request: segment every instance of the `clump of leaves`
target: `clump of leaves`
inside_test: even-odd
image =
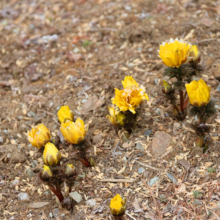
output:
[[[216,170],[214,167],[208,167],[207,170],[209,173],[213,173],[217,171]]]
[[[197,190],[193,191],[193,196],[196,198],[200,198],[204,195],[202,193]]]
[[[87,40],[83,42],[83,47],[86,47],[93,44],[94,43],[88,40]]]

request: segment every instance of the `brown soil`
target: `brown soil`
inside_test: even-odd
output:
[[[108,206],[110,200],[117,192],[127,198],[127,219],[159,219],[159,213],[163,215],[163,219],[220,219],[219,190],[220,120],[220,112],[208,122],[213,125],[210,134],[214,142],[205,154],[195,145],[196,133],[190,128],[191,117],[179,122],[172,117],[170,105],[166,103],[161,90],[164,66],[158,57],[159,44],[170,38],[183,38],[198,45],[202,55],[201,64],[205,67],[202,77],[212,88],[211,94],[216,103],[216,109],[220,109],[220,92],[216,91],[220,78],[220,55],[219,51],[220,35],[220,1],[196,0],[153,1],[149,0],[124,1],[96,0],[78,0],[74,1],[62,0],[32,1],[2,0],[0,14],[0,107],[0,219],[91,219],[95,220],[112,219]],[[96,162],[96,166],[92,168],[85,167],[79,161],[74,159],[75,151],[74,147],[63,144],[58,146],[63,156],[63,164],[72,163],[77,167],[78,175],[72,190],[82,194],[83,200],[75,206],[73,212],[61,208],[55,197],[38,178],[39,171],[43,165],[42,154],[28,143],[26,133],[33,126],[41,122],[49,128],[54,139],[59,130],[57,111],[61,105],[68,105],[73,110],[75,118],[79,117],[90,124],[87,136],[93,145],[86,151],[87,157],[92,156]],[[132,75],[139,83],[144,85],[151,101],[141,105],[142,110],[138,117],[138,125],[127,141],[121,131],[116,132],[106,118],[115,88],[122,88],[121,81],[127,75]],[[172,136],[174,143],[167,154],[161,157],[153,157],[148,148],[156,131],[164,131]],[[89,112],[82,104],[95,95],[99,100]],[[102,179],[135,179],[132,183],[127,182],[123,183],[101,182]],[[156,175],[160,181],[149,189],[145,184]],[[39,209],[27,207],[34,202],[50,202]],[[30,199],[26,201],[18,201],[18,194],[22,192],[28,193]],[[170,173],[179,181],[175,185],[165,174]],[[90,207],[85,201],[92,199],[96,199],[96,206]],[[145,149],[145,152],[138,151],[135,145],[139,141]],[[149,165],[155,169],[144,167],[136,161]],[[140,167],[146,168],[144,173],[137,173]],[[152,131],[148,137],[143,134],[148,130]],[[178,160],[184,160],[185,166],[181,164]],[[191,168],[186,169],[187,161]],[[154,201],[156,201],[159,211],[157,209]],[[15,179],[20,180],[17,185]]]

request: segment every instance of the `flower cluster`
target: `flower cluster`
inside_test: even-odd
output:
[[[189,43],[181,39],[180,40],[176,39],[170,39],[170,42],[165,42],[160,45],[159,56],[162,60],[164,64],[168,67],[165,71],[165,76],[168,76],[170,79],[175,78],[173,85],[163,80],[163,86],[162,90],[166,97],[170,102],[173,106],[173,111],[175,115],[178,119],[183,120],[185,117],[187,112],[186,109],[189,101],[191,105],[189,108],[189,115],[198,117],[198,123],[196,122],[193,126],[197,133],[200,137],[198,142],[203,148],[205,141],[205,134],[210,128],[205,124],[208,118],[215,114],[214,102],[210,98],[210,87],[205,83],[203,79],[199,79],[198,81],[192,80],[193,76],[198,76],[198,73],[201,72],[202,68],[200,64],[201,54],[197,46]],[[175,91],[179,91],[179,96],[180,100],[178,104],[175,96]]]
[[[112,103],[117,107],[109,107],[109,113],[111,114],[106,116],[113,125],[124,126],[127,119],[128,112],[131,112],[132,114],[136,114],[136,108],[140,105],[143,100],[149,100],[149,96],[145,93],[145,89],[143,86],[139,86],[139,84],[134,80],[132,76],[126,76],[122,82],[123,88],[124,89],[120,90],[116,88],[115,91],[115,96],[116,97],[112,98]]]
[[[169,42],[164,42],[160,45],[159,56],[167,67],[165,70],[164,75],[169,77],[170,79],[175,78],[173,85],[170,85],[168,82],[164,81],[162,90],[166,96],[166,99],[169,100],[173,107],[174,113],[178,119],[182,120],[186,117],[186,112],[185,110],[187,106],[188,99],[186,98],[185,85],[186,83],[190,83],[192,81],[192,77],[198,74],[202,69],[201,65],[199,65],[201,55],[196,45],[192,45],[182,39],[175,38],[175,40],[171,38]],[[175,94],[178,90],[179,94],[179,104]]]
[[[61,153],[54,144],[51,140],[51,135],[49,130],[44,124],[40,124],[30,129],[32,130],[27,132],[28,140],[32,145],[34,147],[44,149],[43,154],[43,160],[45,164],[42,169],[39,176],[42,181],[49,186],[51,190],[58,198],[63,206],[69,209],[73,208],[72,207],[72,203],[69,197],[64,198],[60,186],[64,180],[69,186],[69,192],[71,192],[71,187],[75,178],[76,172],[76,168],[71,164],[67,164],[64,169],[60,167]],[[61,124],[60,126],[60,130],[65,140],[69,144],[79,144],[84,141],[88,128],[87,126],[84,126],[84,121],[79,118],[74,122],[74,117],[73,113],[68,106],[62,106],[59,110],[57,114],[59,120]],[[90,163],[94,164],[94,160]]]

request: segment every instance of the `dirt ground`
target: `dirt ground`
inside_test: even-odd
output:
[[[220,54],[219,50],[220,40],[220,1],[208,0],[138,0],[134,1],[86,0],[28,0],[24,1],[14,0],[1,0],[0,19],[0,165],[0,219],[53,219],[96,220],[112,219],[108,206],[111,198],[118,193],[127,198],[127,206],[126,219],[159,219],[159,213],[163,215],[163,219],[220,219],[220,194],[219,189],[220,163],[220,84]],[[195,144],[196,135],[190,126],[192,119],[188,117],[183,121],[178,121],[173,118],[170,104],[165,102],[161,87],[165,67],[158,57],[159,44],[170,38],[183,38],[194,44],[198,44],[202,57],[201,64],[205,67],[202,77],[211,87],[211,95],[216,103],[217,114],[208,123],[213,125],[210,134],[213,142],[205,154]],[[76,153],[74,147],[63,144],[58,145],[63,157],[63,163],[72,163],[77,167],[78,175],[73,187],[82,197],[82,201],[74,206],[73,213],[61,208],[55,197],[46,186],[42,184],[38,178],[38,174],[43,165],[42,153],[28,143],[26,133],[33,126],[41,122],[49,128],[54,139],[59,129],[57,111],[61,105],[69,105],[73,111],[75,118],[80,117],[90,126],[87,137],[92,143],[86,154],[95,158],[96,166],[88,169],[75,159]],[[121,80],[128,75],[133,76],[137,82],[144,85],[151,101],[142,104],[137,127],[128,140],[120,131],[116,132],[106,117],[114,92],[114,88],[122,89]],[[165,153],[159,156],[153,156],[149,150],[156,131],[164,131],[172,137],[172,144]],[[27,193],[27,200],[19,200],[21,193]],[[37,209],[33,204],[41,205]]]

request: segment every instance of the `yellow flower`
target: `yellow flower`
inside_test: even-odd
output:
[[[82,120],[79,118],[78,118],[75,123],[70,121],[65,122],[67,123],[62,123],[60,129],[61,132],[64,137],[65,140],[70,143],[74,144],[78,144],[84,140],[86,134],[88,129],[86,128],[85,128],[83,120]]]
[[[45,147],[43,154],[43,158],[46,165],[51,166],[55,165],[59,162],[61,158],[61,154],[58,150],[55,145],[49,142],[49,143],[46,144]]]
[[[41,177],[42,177],[42,179],[46,180],[50,178],[51,176],[52,178],[52,172],[50,168],[51,167],[49,167],[46,165],[44,165]]]
[[[149,100],[148,96],[145,92],[145,88],[142,86],[139,87],[138,83],[131,77],[133,76],[126,76],[124,80],[122,83],[124,88],[123,90],[115,89],[115,96],[112,100],[112,103],[116,105],[120,110],[121,111],[125,111],[129,110],[134,114],[136,113],[135,110],[136,107],[138,107],[142,100]]]
[[[31,131],[28,131],[28,140],[32,145],[33,146],[37,148],[40,148],[44,146],[51,138],[50,132],[46,126],[42,124],[40,124],[38,125],[34,127],[33,127]]]
[[[161,46],[160,44],[159,56],[163,61],[166,66],[171,67],[178,67],[182,64],[186,63],[188,60],[188,55],[189,51],[191,48],[191,44],[190,44],[186,42],[182,39],[178,40],[178,38],[177,38],[174,40],[171,38],[169,42],[163,42]]]
[[[139,87],[138,83],[134,80],[132,76],[126,76],[124,80],[123,82],[122,80],[123,87],[125,88],[130,86],[134,86]]]
[[[189,52],[188,56],[190,61],[194,61],[195,62],[200,60],[200,52],[197,46],[195,45],[193,45],[189,51]]]
[[[67,164],[65,174],[70,177],[74,175],[75,173],[76,175],[76,170],[74,166],[72,165],[74,164]]]
[[[194,80],[189,84],[185,84],[186,88],[189,98],[190,103],[194,106],[199,107],[206,106],[210,101],[210,86],[207,86],[207,85],[201,78],[198,82]]]
[[[70,110],[69,106],[61,106],[61,107],[58,112],[58,114],[57,112],[58,118],[60,122],[61,123],[65,123],[66,120],[72,121],[74,120],[74,116],[72,111]]]
[[[113,215],[120,215],[124,214],[124,213],[126,209],[126,200],[124,197],[123,200],[119,194],[117,194],[112,200],[111,198],[110,206],[110,210]]]
[[[115,98],[112,99],[112,103],[119,107],[120,111],[125,111],[129,110],[134,114],[136,113],[135,110],[136,107],[138,107],[142,100],[149,100],[148,96],[145,92],[144,88],[137,87],[133,86],[122,89],[124,90],[115,89]]]

